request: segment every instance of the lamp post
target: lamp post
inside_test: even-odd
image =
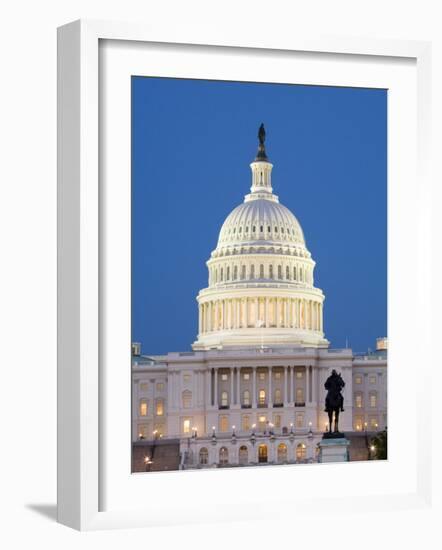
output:
[[[215,430],[215,426],[212,426],[212,445],[216,445],[217,440]]]
[[[153,461],[152,460],[149,456],[145,456],[144,458],[145,470],[146,472],[151,471],[151,466]]]
[[[256,440],[255,431],[256,424],[252,424],[252,430],[250,438],[252,445],[255,445]]]

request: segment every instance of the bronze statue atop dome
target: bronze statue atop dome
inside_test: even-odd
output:
[[[261,123],[261,124],[258,131],[258,137],[259,143],[257,155],[255,159],[255,161],[268,161],[268,158],[266,154],[264,142],[265,142],[266,134],[265,128],[263,123]]]

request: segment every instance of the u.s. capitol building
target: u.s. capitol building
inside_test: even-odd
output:
[[[267,156],[264,143],[265,134],[261,126],[257,156],[251,164],[252,185],[243,202],[230,213],[221,228],[217,245],[207,262],[208,286],[200,291],[197,297],[199,316],[198,336],[191,350],[158,356],[144,355],[139,344],[132,345],[132,408],[133,471],[198,468],[222,466],[312,462],[317,460],[318,446],[324,432],[329,429],[327,414],[324,410],[325,391],[324,384],[332,369],[338,370],[345,382],[344,409],[340,418],[340,427],[351,441],[350,454],[353,459],[369,458],[368,435],[384,429],[387,424],[387,338],[377,339],[376,351],[358,355],[350,349],[331,349],[324,333],[323,320],[324,293],[314,283],[315,262],[307,247],[301,226],[291,211],[280,203],[272,188],[272,165]]]

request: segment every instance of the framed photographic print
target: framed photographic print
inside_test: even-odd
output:
[[[229,38],[215,44],[156,36],[141,27],[114,23],[76,22],[59,29],[59,521],[81,529],[268,517],[284,517],[299,511],[327,509],[334,498],[349,508],[356,502],[363,507],[423,506],[429,495],[430,473],[418,445],[425,432],[426,403],[414,381],[413,366],[424,350],[429,292],[419,285],[418,271],[410,266],[410,252],[420,250],[428,198],[423,157],[417,154],[427,143],[425,92],[429,69],[426,43],[294,38],[267,43]],[[429,259],[421,254],[420,267]]]

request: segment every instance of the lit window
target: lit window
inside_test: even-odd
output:
[[[261,372],[258,375],[259,380],[265,380],[265,373]]]
[[[264,431],[266,427],[266,423],[267,421],[266,416],[262,415],[258,417],[259,425],[259,429],[260,431]]]
[[[224,374],[221,374],[221,380],[223,381],[227,381],[228,379],[228,375],[226,373],[222,373]]]
[[[208,463],[208,449],[204,447],[200,449],[199,454],[199,460],[200,464],[205,465],[209,464]]]
[[[301,371],[297,371],[296,374],[296,378],[298,379],[302,379],[303,377],[303,372]]]
[[[164,389],[164,383],[162,382],[158,382],[156,385],[157,392],[158,391],[163,391]]]
[[[369,379],[369,383],[373,385],[374,384],[376,384],[377,378],[376,380],[376,375],[371,375]]]
[[[356,394],[355,397],[355,407],[358,408],[362,408],[363,405],[362,394]]]
[[[283,462],[287,461],[287,447],[284,443],[280,443],[278,446],[277,451],[277,458],[278,462]]]
[[[250,416],[248,415],[243,415],[242,418],[242,430],[245,431],[246,431],[250,429]]]
[[[273,423],[276,428],[280,428],[281,426],[281,415],[277,414],[273,416]]]
[[[243,393],[243,404],[249,406],[250,404],[250,394],[249,390],[245,390]]]
[[[250,378],[250,374],[248,373],[244,373],[243,375],[243,379],[245,380],[249,380]]]
[[[182,392],[182,404],[183,408],[191,408],[192,404],[192,392],[188,390],[186,390]]]
[[[138,437],[139,439],[143,439],[147,437],[148,433],[148,425],[144,424],[138,426]]]
[[[139,414],[141,416],[146,416],[148,412],[148,404],[147,400],[143,399],[141,401],[140,399]]]
[[[296,459],[299,460],[304,460],[306,457],[306,445],[303,443],[299,443],[296,448]]]
[[[371,393],[370,396],[370,407],[375,408],[377,405],[377,394],[375,393]]]
[[[259,389],[259,405],[265,405],[266,401],[266,394],[265,390],[261,389],[260,391]]]
[[[361,416],[356,416],[354,420],[354,429],[357,431],[362,431],[363,425],[363,420]]]
[[[281,395],[281,391],[278,387],[276,390],[275,388],[274,400],[275,404],[280,404],[282,402]]]
[[[156,401],[156,415],[158,416],[162,416],[164,413],[164,401],[161,399]]]
[[[279,380],[280,378],[281,380],[281,374],[280,372],[276,372],[275,375],[275,379]]]
[[[228,432],[229,429],[228,416],[224,415],[221,415],[219,421],[219,426],[220,432]]]
[[[296,427],[299,428],[303,428],[304,426],[304,414],[302,413],[297,413],[296,416]]]
[[[296,391],[296,403],[303,403],[304,401],[304,392],[302,388],[297,388]]]
[[[226,447],[221,447],[219,453],[219,463],[222,464],[228,464],[229,461],[228,450]]]
[[[221,396],[221,406],[228,406],[228,395],[227,391],[222,391]]]
[[[183,377],[183,381],[187,383],[188,382],[191,380],[191,375],[189,374],[184,374]]]
[[[362,384],[362,377],[358,375],[356,376],[355,377],[355,384]]]
[[[372,430],[376,430],[378,427],[378,422],[376,417],[372,417],[370,420],[370,425]]]
[[[190,433],[191,421],[190,419],[184,419],[183,424],[183,433]]]
[[[140,390],[144,392],[146,392],[148,389],[148,384],[146,383],[141,383],[140,386]]]

